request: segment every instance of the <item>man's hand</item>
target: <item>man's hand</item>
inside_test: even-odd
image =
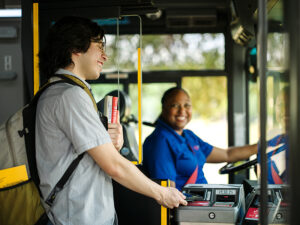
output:
[[[187,201],[185,201],[186,196],[184,195],[175,188],[171,187],[167,187],[167,188],[164,187],[165,191],[164,189],[162,197],[160,200],[156,201],[161,205],[168,208],[172,208],[177,207],[181,204],[182,205],[187,205]]]
[[[185,201],[185,196],[175,188],[171,187],[164,187],[151,180],[144,175],[135,165],[125,158],[120,155],[115,149],[115,148],[111,142],[103,144],[88,150],[89,155],[93,158],[100,168],[110,176],[117,182],[129,189],[152,198],[156,200],[160,204],[166,207],[171,208],[177,207],[181,204],[183,205],[187,205],[187,201]]]
[[[124,140],[123,139],[123,132],[121,124],[118,122],[116,123],[109,123],[108,126],[108,132],[112,141],[113,144],[115,148],[119,151],[120,151],[123,145]]]

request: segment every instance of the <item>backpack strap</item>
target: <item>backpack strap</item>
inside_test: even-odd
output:
[[[23,133],[25,142],[27,159],[31,178],[37,187],[37,188],[39,192],[40,196],[43,196],[41,192],[39,187],[40,181],[38,174],[36,160],[36,156],[35,135],[35,130],[36,112],[37,104],[40,97],[45,90],[51,86],[56,84],[59,83],[64,83],[68,81],[62,80],[61,80],[53,82],[49,82],[42,86],[31,101],[30,102],[27,107],[24,108],[22,113],[23,115]]]
[[[65,172],[61,178],[55,186],[49,195],[45,202],[51,207],[56,197],[57,193],[61,191],[71,175],[72,175],[73,172],[77,167],[79,163],[82,159],[85,153],[82,153],[70,164],[68,168]]]
[[[76,77],[71,75],[63,74],[55,74],[55,76],[61,78],[63,80],[68,80],[70,84],[71,83],[74,83],[72,84],[77,85],[83,88],[85,91],[90,97],[93,103],[95,109],[98,113],[98,108],[95,100],[93,95],[92,95],[91,91],[83,81]]]
[[[100,110],[98,110],[97,104],[91,91],[83,81],[76,77],[71,75],[65,74],[55,74],[55,77],[57,77],[67,81],[72,84],[77,85],[83,88],[90,97],[93,103],[95,109],[98,113],[101,121],[107,131],[108,129],[108,120],[106,116],[104,116]]]
[[[32,100],[29,104],[29,106],[25,108],[23,112],[24,126],[24,130],[28,131],[25,135],[25,140],[27,155],[29,163],[29,167],[32,180],[33,180],[37,187],[41,196],[43,196],[39,187],[40,181],[38,174],[35,153],[36,153],[35,142],[35,122],[33,123],[31,122],[35,121],[37,104],[39,99],[43,92],[51,86],[60,83],[69,83],[73,85],[76,85],[84,89],[91,99],[95,109],[98,113],[98,109],[94,98],[90,90],[85,83],[78,78],[70,75],[65,75],[56,74],[56,76],[62,79],[56,81],[50,82],[49,80],[46,84],[41,87]],[[50,194],[47,198],[45,202],[51,207],[52,204],[55,199],[58,192],[63,189],[64,185],[77,167],[79,163],[82,159],[85,153],[81,153],[70,165],[53,189]],[[27,120],[27,118],[31,118],[31,120]]]
[[[45,202],[51,207],[57,195],[57,193],[61,191],[66,183],[73,172],[77,167],[79,163],[82,159],[85,153],[82,153],[71,163],[61,178],[55,186],[49,195]],[[61,81],[66,81],[71,84],[79,86],[84,89],[84,90],[90,97],[93,103],[96,112],[98,112],[98,108],[95,100],[90,90],[85,83],[78,78],[74,76],[65,74],[56,74],[55,76],[60,78],[63,80]]]
[[[106,130],[108,130],[108,121],[106,115],[105,117],[99,109],[98,111],[98,107],[95,99],[91,91],[82,80],[81,80],[77,77],[71,75],[65,74],[55,74],[55,76],[64,80],[66,80],[70,83],[73,83],[74,85],[78,85],[83,88],[88,95],[89,95],[92,100],[95,109],[98,113],[101,121]]]

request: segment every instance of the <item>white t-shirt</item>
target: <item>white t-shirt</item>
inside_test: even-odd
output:
[[[40,179],[40,188],[45,200],[53,188],[58,182],[73,160],[80,154],[94,147],[111,142],[109,135],[100,121],[99,117],[88,94],[81,87],[65,83],[59,83],[50,87],[43,93],[38,102],[36,118],[36,152],[37,166]],[[113,225],[115,213],[113,198],[113,191],[111,178],[99,167],[90,155],[86,153],[76,169],[70,177],[62,191],[59,192],[48,214],[51,220],[54,224],[83,225],[97,225]],[[60,70],[56,73],[70,74],[70,72],[64,70]],[[84,81],[88,87],[90,85]]]

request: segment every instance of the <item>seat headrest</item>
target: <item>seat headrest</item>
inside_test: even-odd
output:
[[[114,90],[104,95],[106,96],[111,95],[109,96],[119,97],[119,108],[120,119],[121,121],[124,117],[128,117],[130,115],[131,107],[131,100],[127,93],[123,92],[125,91],[118,90]],[[104,110],[104,98],[97,103],[98,110],[102,112],[103,114]],[[119,96],[118,95],[119,92]]]

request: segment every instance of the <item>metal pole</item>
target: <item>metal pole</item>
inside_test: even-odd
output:
[[[290,214],[290,218],[289,225],[299,225],[299,212],[300,208],[299,204],[300,200],[300,181],[299,177],[300,171],[300,165],[299,161],[300,155],[299,147],[300,133],[300,68],[300,37],[299,39],[300,31],[300,17],[299,13],[300,7],[300,2],[292,0],[284,0],[285,12],[285,23],[288,29],[289,44],[288,67],[288,71],[290,78],[290,117],[288,133],[289,137],[289,154],[287,164],[289,171],[288,181],[290,186],[289,196],[290,205],[289,210]]]
[[[266,124],[267,120],[266,115],[267,110],[266,107],[266,81],[267,47],[267,33],[268,29],[267,20],[267,0],[258,0],[258,37],[257,41],[258,53],[257,62],[260,81],[260,137],[261,159],[261,168],[260,191],[260,215],[259,217],[261,225],[268,225],[267,202],[267,165],[266,160],[267,162],[266,153]]]

